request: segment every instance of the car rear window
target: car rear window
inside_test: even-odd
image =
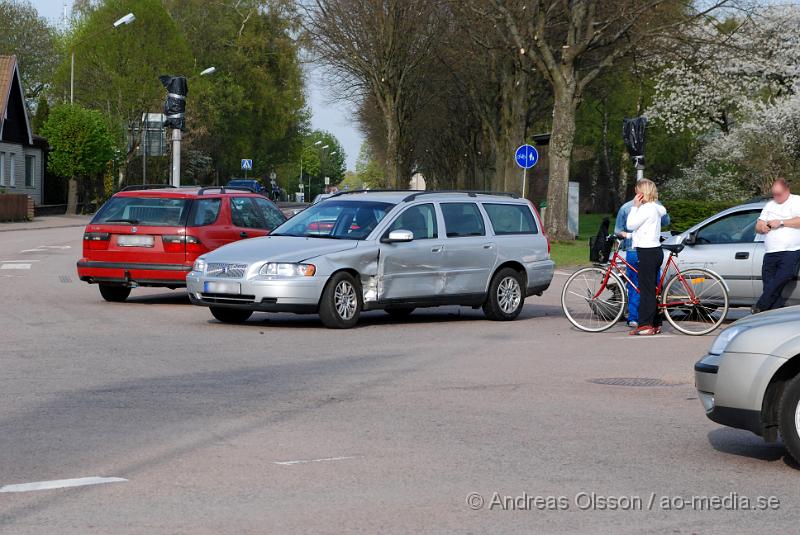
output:
[[[216,222],[220,211],[221,203],[221,198],[203,198],[194,201],[189,217],[188,225],[193,227],[210,225]]]
[[[484,203],[483,206],[486,211],[496,235],[531,234],[538,234],[538,229],[533,215],[531,211],[527,206],[519,204],[496,204]]]
[[[92,220],[93,224],[124,224],[148,226],[184,226],[190,203],[188,199],[149,197],[136,197],[122,196],[120,197],[113,197],[105,203]]]

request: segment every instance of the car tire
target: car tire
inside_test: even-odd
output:
[[[123,302],[127,299],[131,292],[131,288],[126,286],[105,284],[99,284],[99,290],[102,297],[109,302]]]
[[[786,383],[784,390],[779,403],[779,427],[780,433],[786,448],[795,461],[800,462],[800,374]]]
[[[339,272],[332,276],[324,289],[319,306],[319,315],[322,322],[327,328],[338,329],[345,329],[353,327],[357,324],[363,306],[360,286],[354,277],[346,272]]]
[[[398,319],[405,318],[411,315],[414,311],[416,307],[391,307],[383,310],[392,317]]]
[[[509,321],[515,319],[520,313],[524,304],[525,297],[523,285],[523,278],[521,274],[512,268],[503,268],[496,273],[490,282],[488,295],[483,306],[483,310],[488,319],[495,321]]]
[[[221,307],[209,307],[211,314],[219,321],[223,323],[234,324],[242,323],[249,319],[252,314],[252,311],[244,309]]]

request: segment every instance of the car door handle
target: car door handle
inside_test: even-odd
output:
[[[492,249],[494,246],[494,244],[484,244],[483,247],[485,249]]]
[[[737,252],[735,255],[735,259],[739,260],[748,259],[749,257],[749,252]]]
[[[242,238],[247,238],[248,236],[247,232],[243,231],[238,235]]]
[[[435,246],[431,248],[431,252],[437,253],[442,251],[443,250],[443,246]]]

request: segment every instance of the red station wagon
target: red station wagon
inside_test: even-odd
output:
[[[86,228],[83,239],[83,258],[76,264],[80,279],[91,284],[98,284],[101,295],[108,301],[123,302],[134,287],[143,286],[175,288],[185,286],[185,278],[198,256],[228,243],[243,239],[267,235],[273,229],[285,221],[286,217],[274,203],[261,195],[231,188],[172,188],[162,185],[157,187],[131,186],[116,194],[103,205]]]

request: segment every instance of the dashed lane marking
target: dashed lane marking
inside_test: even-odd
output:
[[[7,485],[0,487],[0,493],[14,493],[56,489],[77,487],[101,484],[123,482],[127,482],[127,479],[116,477],[99,477],[94,476],[80,478],[44,481]]]
[[[24,269],[31,269],[31,263],[4,263],[0,265],[0,270],[8,270],[15,269],[19,270]]]
[[[335,457],[314,459],[302,460],[278,461],[274,461],[273,464],[282,465],[291,465],[311,463],[337,461],[353,459],[358,458],[354,456],[343,456],[341,457]]]

